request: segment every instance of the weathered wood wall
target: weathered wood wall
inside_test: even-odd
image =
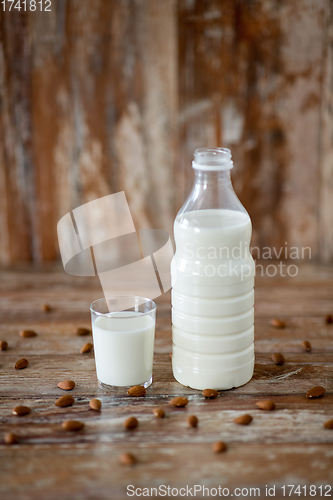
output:
[[[38,261],[56,259],[59,255],[56,232],[57,221],[72,208],[109,193],[125,190],[136,227],[157,227],[171,231],[173,218],[185,197],[192,179],[190,163],[195,147],[226,146],[232,149],[236,167],[233,173],[235,190],[252,216],[254,229],[253,246],[311,246],[313,259],[333,260],[333,174],[332,103],[333,99],[332,42],[333,24],[331,0],[52,0],[52,12],[0,12],[0,262],[4,264],[27,259]]]
[[[179,32],[180,50],[180,87],[182,166],[188,164],[194,148],[200,146],[222,144],[231,149],[236,163],[233,179],[236,191],[252,217],[254,229],[253,246],[283,246],[286,240],[289,246],[312,247],[312,256],[329,260],[333,255],[333,212],[332,111],[330,104],[332,97],[332,20],[329,2],[319,0],[261,1],[223,1],[191,2],[192,8],[188,9],[188,2],[180,2]]]

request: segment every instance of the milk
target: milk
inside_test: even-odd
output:
[[[228,389],[242,385],[249,381],[253,374],[254,362],[254,308],[254,262],[249,252],[249,244],[251,236],[251,220],[246,212],[218,209],[208,209],[183,213],[176,218],[174,228],[176,252],[171,265],[172,287],[172,303],[173,345],[172,360],[174,376],[182,384],[197,389]]]
[[[153,319],[150,315],[138,312],[122,311],[102,316],[98,316],[94,319],[92,327],[97,378],[103,384],[114,386],[128,386],[144,384],[146,382],[151,382],[152,373],[155,327],[155,323]]]

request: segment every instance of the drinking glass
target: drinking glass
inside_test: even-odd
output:
[[[91,304],[91,318],[97,378],[101,386],[106,388],[127,387],[137,385],[150,386],[152,382],[152,376],[156,313],[156,304],[148,298],[134,296],[130,297],[115,297],[98,299]]]

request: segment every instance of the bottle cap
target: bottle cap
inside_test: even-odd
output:
[[[195,150],[194,159],[192,163],[192,167],[197,170],[216,171],[230,170],[233,166],[233,163],[230,150],[226,148],[202,148]]]

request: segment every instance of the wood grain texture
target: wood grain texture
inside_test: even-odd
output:
[[[333,27],[331,23],[327,22],[325,28],[325,40],[323,54],[324,66],[324,70],[322,86],[321,113],[320,155],[319,187],[318,192],[319,205],[318,209],[319,219],[318,235],[319,247],[319,255],[323,261],[329,261],[332,255],[333,241],[333,233],[331,229],[333,222],[333,198],[331,192],[333,180],[333,169],[332,116],[333,76]],[[332,5],[326,14],[326,19],[330,19],[332,15]]]
[[[126,486],[132,484],[136,487],[157,487],[162,484],[171,485],[175,487],[184,487],[187,483],[186,479],[191,477],[196,478],[196,484],[239,487],[239,471],[229,465],[236,461],[243,472],[245,484],[256,485],[256,478],[261,478],[264,470],[272,479],[268,484],[279,484],[279,478],[288,476],[293,483],[302,484],[305,477],[311,482],[325,482],[330,472],[332,456],[330,445],[296,445],[291,449],[282,444],[269,447],[269,453],[263,454],[261,445],[251,445],[244,447],[241,443],[230,446],[229,455],[217,456],[210,451],[211,444],[207,443],[205,447],[208,451],[201,478],[197,478],[197,462],[202,459],[203,446],[194,443],[173,445],[136,443],[127,448],[137,455],[139,462],[133,469],[119,466],[118,457],[124,450],[124,446],[99,443],[94,447],[94,460],[92,460],[92,446],[77,443],[76,447],[67,444],[49,446],[41,445],[36,448],[37,457],[29,446],[21,447],[21,454],[15,446],[9,450],[10,456],[17,463],[18,469],[16,476],[10,478],[10,486],[14,494],[12,498],[25,498],[20,491],[20,483],[24,482],[28,491],[34,491],[36,500],[45,499],[45,491],[49,499],[68,498],[110,499],[110,492],[113,499],[126,499]],[[9,461],[4,466],[3,472],[9,474],[11,470]],[[31,463],[29,475],[24,472],[27,461]],[[40,480],[40,468],[45,472],[45,480]],[[72,488],[72,496],[68,496],[68,487]],[[304,472],[304,459],[306,458],[307,468]],[[263,498],[265,490],[263,486],[260,493]],[[291,463],[294,471],[291,477],[290,470]],[[96,486],[90,490],[92,482]],[[196,498],[203,498],[198,493]],[[282,495],[274,497],[282,499]]]
[[[1,10],[0,51],[0,73],[1,77],[0,92],[1,111],[0,118],[1,139],[0,144],[0,181],[1,217],[0,262],[5,263],[18,260],[25,260],[37,256],[36,251],[38,236],[38,229],[36,225],[36,191],[32,147],[31,73],[30,59],[31,55],[31,48],[28,42],[29,36],[28,17],[20,12],[13,16],[5,16]]]
[[[265,498],[265,485],[302,484],[332,484],[333,432],[323,428],[323,423],[333,417],[332,365],[333,361],[333,326],[325,323],[325,315],[332,312],[333,296],[333,267],[308,265],[300,266],[298,276],[294,278],[256,277],[255,343],[255,370],[253,379],[243,387],[221,392],[215,400],[207,400],[197,391],[182,386],[173,379],[170,355],[171,348],[170,292],[156,299],[158,307],[154,365],[154,381],[144,398],[131,398],[121,388],[111,394],[97,386],[93,353],[82,355],[79,348],[92,337],[80,337],[75,334],[77,327],[90,327],[88,305],[102,294],[97,278],[72,277],[56,266],[38,270],[26,266],[0,272],[0,340],[8,340],[8,351],[0,351],[0,496],[7,499],[96,499],[126,499],[126,487],[130,484],[140,487],[157,487],[162,484],[180,488],[188,485],[203,484],[207,487],[258,487]],[[58,382],[67,379],[75,380],[77,386],[69,393],[76,399],[72,407],[58,408],[53,404],[65,392],[57,387]],[[66,433],[60,426],[67,418],[85,422],[84,430],[74,434]],[[132,469],[119,465],[119,454],[131,451],[139,462]],[[323,398],[312,400],[305,398],[306,391],[316,385],[323,385],[327,391]],[[256,401],[270,398],[276,403],[276,411],[266,413],[255,406]],[[172,408],[167,402],[175,396],[185,396],[190,400],[187,408]],[[243,413],[251,413],[253,420],[249,427],[236,426],[232,420]],[[224,440],[229,447],[226,453],[216,456],[210,448],[216,440]],[[20,404],[30,406],[31,413],[23,417],[12,416],[12,408]],[[124,431],[123,420],[134,415],[140,422],[134,431]],[[2,443],[5,432],[15,432],[21,443],[11,446]],[[283,366],[276,366],[271,359],[272,352],[282,352],[287,360]],[[89,408],[89,402],[95,396],[102,401],[102,412],[95,412]],[[269,324],[273,316],[286,321],[286,329],[277,329]],[[19,371],[14,369],[15,362],[22,357],[29,359],[29,367]],[[35,329],[37,337],[21,338],[18,332],[23,328]],[[197,429],[188,429],[187,416],[192,414],[199,418]],[[165,419],[156,419],[151,411],[157,406],[165,409]],[[313,351],[305,353],[301,344],[304,339],[311,341]],[[40,303],[48,303],[53,309],[49,312],[41,311]],[[274,498],[283,498],[281,491]]]
[[[52,12],[15,13],[1,11],[0,68],[0,97],[2,103],[0,153],[0,223],[1,232],[0,261],[5,264],[13,261],[31,259],[36,261],[51,260],[59,256],[56,228],[57,221],[70,210],[87,202],[114,192],[125,191],[136,227],[162,227],[171,233],[174,214],[174,166],[177,98],[176,21],[174,0],[159,2],[138,0],[128,1],[52,0]]]
[[[251,215],[254,229],[252,245],[262,248],[266,246],[311,247],[311,257],[328,262],[333,258],[332,214],[333,184],[331,143],[332,57],[331,43],[333,20],[330,1],[298,0],[294,2],[214,0],[52,0],[52,12],[0,12],[0,264],[25,260],[44,261],[59,258],[56,230],[57,221],[71,209],[104,195],[125,190],[136,227],[156,227],[172,232],[172,221],[189,191],[193,176],[190,166],[194,149],[209,146],[226,146],[232,149],[235,165],[233,177],[235,190]]]
[[[321,257],[327,261],[331,259],[330,200],[332,196],[332,178],[330,155],[330,124],[328,103],[332,94],[330,75],[331,56],[329,46],[332,15],[329,2],[315,2],[311,0],[301,0],[294,2],[257,1],[253,2],[215,1],[196,0],[192,2],[181,1],[179,12],[180,77],[180,135],[182,175],[184,192],[188,191],[191,180],[187,170],[195,147],[227,146],[232,150],[235,164],[233,175],[235,190],[251,216],[253,224],[252,246],[290,246],[311,248],[313,258]],[[326,146],[320,146],[322,139]]]

